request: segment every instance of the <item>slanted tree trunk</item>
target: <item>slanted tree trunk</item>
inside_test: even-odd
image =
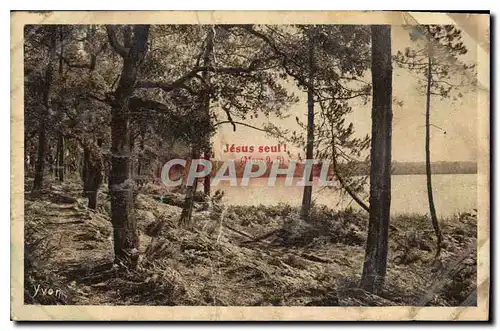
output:
[[[312,162],[313,156],[314,132],[314,44],[312,34],[309,37],[309,46],[308,63],[309,67],[307,99],[308,111],[307,139],[306,152],[306,160],[311,160]],[[312,196],[312,186],[307,184],[304,188],[301,211],[300,214],[301,218],[306,219],[309,217],[310,212],[311,208]],[[309,180],[312,180],[312,168]]]
[[[35,169],[35,176],[33,186],[33,190],[39,190],[42,188],[43,184],[45,165],[47,142],[46,124],[47,124],[51,111],[51,95],[53,83],[54,69],[54,63],[57,54],[56,51],[57,35],[55,25],[51,31],[51,42],[48,62],[45,73],[44,82],[43,100],[44,108],[41,115],[39,127],[37,159]]]
[[[349,186],[344,180],[338,169],[337,160],[337,156],[335,144],[335,138],[333,130],[331,130],[332,140],[332,161],[333,172],[336,178],[339,182],[341,186],[357,204],[367,212],[369,213],[370,209],[366,204]]]
[[[391,27],[387,25],[372,25],[372,62],[371,66],[373,91],[372,110],[371,166],[370,171],[370,207],[368,233],[363,269],[360,287],[376,294],[381,292],[385,280],[388,248],[388,238],[390,214],[391,192],[391,152],[392,118],[392,82],[391,49]]]
[[[427,77],[426,100],[426,127],[425,144],[426,166],[426,175],[428,199],[430,215],[433,228],[437,238],[436,249],[436,259],[440,255],[443,238],[439,223],[437,219],[437,215],[434,202],[432,184],[431,158],[430,155],[430,109],[431,95],[432,73],[432,45],[429,40],[428,47],[428,66]]]
[[[109,175],[109,189],[111,197],[111,203],[114,245],[115,261],[133,270],[137,265],[139,254],[139,239],[137,229],[137,223],[133,211],[133,186],[131,182],[129,169],[131,155],[129,145],[130,133],[129,102],[134,90],[137,79],[138,70],[147,52],[149,25],[136,25],[132,27],[124,26],[124,45],[120,44],[114,27],[107,26],[108,39],[113,48],[123,59],[123,64],[120,79],[113,95],[114,99],[111,103],[111,167]]]

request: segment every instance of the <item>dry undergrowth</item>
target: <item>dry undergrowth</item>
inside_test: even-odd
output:
[[[296,209],[287,205],[242,207],[236,206],[223,207],[216,203],[207,210],[195,212],[193,226],[185,229],[177,226],[180,208],[169,204],[180,197],[172,193],[166,194],[160,188],[149,185],[136,197],[137,216],[141,239],[141,259],[137,270],[124,270],[112,264],[112,229],[109,216],[109,203],[106,193],[101,193],[98,211],[87,210],[85,201],[77,192],[78,184],[52,185],[50,192],[36,197],[27,196],[25,212],[25,302],[39,304],[192,305],[247,306],[285,305],[358,306],[381,305],[431,305],[458,306],[474,290],[476,273],[475,241],[476,235],[476,216],[464,214],[441,221],[446,244],[439,262],[433,259],[434,241],[432,229],[426,216],[406,215],[391,219],[390,248],[386,289],[379,297],[357,288],[363,260],[367,215],[351,210],[336,212],[324,207],[314,207],[310,222],[300,220]],[[65,296],[33,295],[37,287],[59,289]]]

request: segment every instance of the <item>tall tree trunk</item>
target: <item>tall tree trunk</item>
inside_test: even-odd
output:
[[[194,199],[197,189],[198,180],[196,177],[192,185],[187,185],[186,190],[186,195],[181,215],[179,222],[179,225],[184,226],[188,226],[191,222],[192,214]],[[192,161],[196,160],[200,158],[200,151],[198,146],[195,143],[192,149]]]
[[[59,181],[62,182],[64,181],[65,165],[65,159],[64,161],[65,154],[65,150],[64,137],[61,131],[58,135],[57,156],[57,175]]]
[[[388,248],[388,238],[390,215],[391,191],[391,159],[392,113],[392,81],[391,48],[391,27],[387,25],[371,25],[372,37],[372,62],[371,66],[373,91],[372,112],[371,162],[370,175],[370,207],[368,233],[361,283],[361,287],[368,291],[375,293],[381,292],[385,280]]]
[[[131,26],[124,27],[124,45],[120,45],[114,27],[107,26],[108,39],[115,50],[123,59],[123,66],[119,82],[114,94],[111,113],[111,169],[109,175],[109,189],[111,197],[111,203],[114,245],[115,261],[128,267],[134,269],[137,265],[139,254],[139,238],[137,230],[137,223],[133,211],[133,188],[130,177],[130,151],[129,144],[130,134],[129,111],[129,102],[134,90],[137,79],[138,69],[147,53],[147,48],[149,29],[149,25],[134,25],[132,35]]]
[[[44,79],[44,84],[43,99],[44,107],[40,121],[38,143],[37,159],[35,169],[35,176],[33,186],[33,190],[40,190],[43,185],[45,167],[46,151],[47,143],[46,124],[48,121],[51,111],[51,96],[54,72],[54,63],[57,53],[56,54],[57,38],[56,29],[54,26],[51,30],[51,43],[49,53],[49,57]]]
[[[441,251],[441,247],[443,239],[442,233],[438,221],[434,202],[432,186],[432,172],[431,168],[430,145],[430,109],[431,95],[432,73],[432,46],[430,41],[428,47],[428,68],[427,77],[426,100],[426,129],[425,144],[426,166],[426,175],[428,199],[430,215],[433,228],[437,239],[435,256],[439,257]]]
[[[309,42],[308,65],[309,64],[307,101],[308,109],[307,141],[306,150],[306,161],[309,160],[312,162],[313,156],[314,132],[314,66],[315,68],[314,59],[314,45],[312,32],[309,33]],[[300,214],[301,218],[306,219],[309,217],[312,199],[312,186],[305,184],[304,189],[302,203]],[[313,178],[311,169],[309,180]]]
[[[127,107],[128,100],[124,100],[121,106],[114,107],[112,111],[111,128],[112,135],[111,144],[111,168],[109,178],[109,190],[111,194],[111,200],[112,220],[114,231],[114,245],[115,259],[129,266],[135,267],[138,258],[137,254],[139,243],[136,220],[133,213],[133,188],[130,182],[129,172],[130,164],[129,135],[129,123]]]
[[[210,95],[209,90],[210,86],[210,80],[209,73],[206,69],[202,74],[203,81],[206,83],[207,89],[205,89],[202,104],[207,127],[211,125],[210,120]],[[213,46],[214,33],[213,29],[209,28],[207,38],[207,44],[206,49],[203,60],[206,67],[211,66],[211,59],[213,55]],[[207,129],[207,135],[203,143],[203,152],[205,160],[210,160],[212,151],[210,138],[210,134]],[[211,192],[211,188],[210,185],[211,181],[211,177],[210,172],[204,179],[203,183],[204,193],[206,196],[210,196]]]
[[[44,171],[45,171],[46,145],[47,141],[46,136],[46,125],[45,120],[41,120],[39,128],[38,139],[37,158],[35,166],[35,174],[33,186],[33,190],[39,190],[43,187]]]
[[[202,79],[205,84],[200,96],[201,113],[200,115],[204,120],[203,122],[207,127],[211,125],[210,120],[210,79],[208,70],[204,70],[202,73]],[[196,178],[193,184],[186,187],[186,194],[183,208],[179,222],[180,226],[185,226],[191,223],[192,214],[194,199],[197,189],[198,182]],[[206,135],[202,137],[194,137],[191,155],[193,161],[201,158],[201,152],[203,150],[204,158],[209,160],[211,152],[210,134],[209,130],[204,130]],[[207,35],[207,41],[205,51],[203,57],[203,62],[205,66],[211,66],[211,58],[213,55],[213,48],[214,30],[209,28]],[[204,194],[210,196],[210,187],[211,177],[209,173],[203,180],[203,188]]]

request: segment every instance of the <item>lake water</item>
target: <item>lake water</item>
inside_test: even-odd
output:
[[[267,178],[252,178],[248,187],[238,186],[229,186],[228,181],[223,181],[212,189],[222,189],[225,193],[224,201],[229,204],[238,205],[274,205],[280,203],[285,203],[295,206],[300,206],[302,199],[303,187],[297,186],[284,186],[284,178],[278,178],[275,187],[267,187]],[[477,174],[438,174],[433,176],[433,189],[436,208],[439,217],[451,216],[460,212],[471,211],[477,206]],[[391,212],[394,215],[411,213],[428,214],[426,175],[397,175],[392,177],[392,189]],[[348,196],[326,187],[313,186],[313,199],[318,204],[326,205],[332,208],[341,209],[351,206],[355,209],[361,208]],[[365,201],[368,202],[367,195]]]

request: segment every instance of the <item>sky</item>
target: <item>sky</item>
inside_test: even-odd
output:
[[[433,127],[431,131],[431,158],[433,162],[442,161],[477,161],[477,130],[478,100],[476,91],[463,90],[463,97],[456,101],[450,99],[440,100],[438,96],[431,99],[431,123],[443,129],[446,133]],[[425,160],[424,144],[425,140],[425,97],[417,89],[417,78],[406,70],[393,66],[393,97],[398,101],[402,101],[402,107],[394,103],[393,107],[392,160],[400,162],[420,162]],[[238,159],[250,153],[224,153],[226,144],[254,146],[279,144],[277,139],[269,137],[263,132],[241,126],[234,133],[231,125],[225,125],[220,127],[218,132],[213,139],[215,159]],[[286,85],[300,98],[299,102],[291,106],[286,113],[290,115],[288,119],[266,118],[260,117],[248,123],[261,128],[268,120],[278,126],[294,130],[299,130],[295,120],[296,115],[305,123],[307,122],[307,106],[305,93],[301,92],[292,83]],[[346,119],[354,124],[356,135],[363,136],[371,133],[371,98],[366,105],[356,101],[351,104],[354,112]],[[411,44],[408,33],[402,26],[392,26],[392,53],[395,54],[397,50],[402,50]],[[465,34],[463,40],[469,52],[461,59],[466,63],[476,63],[476,43]],[[287,144],[288,150],[292,149],[292,155],[304,154],[301,149]],[[260,154],[262,158],[268,155],[273,159],[281,153]],[[365,79],[370,80],[370,72]],[[253,153],[253,157],[259,157],[257,153]]]

